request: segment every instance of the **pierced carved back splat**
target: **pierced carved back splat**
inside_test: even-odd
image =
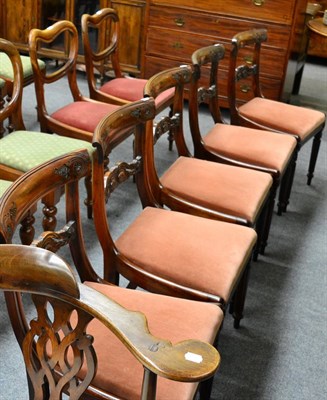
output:
[[[23,341],[23,354],[35,399],[44,399],[45,390],[50,395],[46,398],[53,400],[62,399],[63,392],[68,393],[70,400],[79,399],[95,376],[97,365],[97,360],[93,345],[93,337],[85,333],[87,326],[93,317],[69,304],[45,296],[33,295],[32,298],[37,311],[37,317],[30,322],[30,328]],[[82,381],[76,377],[83,367],[84,377]],[[52,306],[53,316],[48,312]]]

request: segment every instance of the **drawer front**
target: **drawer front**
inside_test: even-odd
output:
[[[178,60],[165,59],[160,57],[150,56],[146,56],[145,59],[145,71],[144,78],[148,79],[157,73],[165,70],[171,68],[177,67],[181,65],[181,62],[177,61]]]
[[[270,24],[266,22],[259,21],[255,21],[226,17],[218,15],[190,12],[178,8],[153,6],[150,10],[149,27],[157,27],[178,30],[182,32],[190,32],[205,35],[209,35],[229,40],[237,33],[247,30],[257,28],[268,28],[268,41],[265,45],[278,48],[287,48],[291,32],[290,26]]]
[[[178,30],[160,29],[161,28],[150,27],[147,34],[146,51],[146,55],[157,55],[163,57],[168,57],[183,62],[190,62],[192,53],[197,49],[201,47],[215,44],[217,42],[214,37],[197,35],[189,33],[182,32]]]
[[[286,24],[291,24],[293,15],[293,10],[295,6],[296,0],[217,0],[213,1],[205,0],[151,0],[151,4],[156,4],[176,6],[213,12],[219,13],[226,15],[264,20]]]
[[[199,48],[217,43],[221,43],[225,45],[226,49],[225,57],[221,62],[221,68],[227,69],[229,61],[230,44],[222,39],[208,36],[203,36],[177,31],[166,29],[161,29],[152,27],[148,32],[147,39],[146,54],[154,56],[163,57],[178,61],[180,63],[190,63],[192,53]],[[262,53],[262,61],[261,70],[263,75],[273,76],[277,78],[282,78],[284,65],[285,55],[285,49],[279,49],[263,48]],[[247,50],[243,49],[240,53],[241,62],[243,63],[245,59],[249,59]]]

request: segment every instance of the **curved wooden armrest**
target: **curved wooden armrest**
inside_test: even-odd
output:
[[[35,293],[57,298],[71,304],[87,312],[107,326],[144,366],[155,374],[174,380],[188,382],[205,380],[214,374],[219,365],[220,357],[216,349],[209,344],[195,340],[187,340],[173,345],[170,341],[157,338],[151,335],[149,331],[146,318],[143,313],[128,310],[101,293],[83,284],[77,283],[73,273],[68,264],[55,254],[45,249],[21,245],[0,245],[0,289],[12,291],[17,291]]]
[[[148,369],[156,374],[164,377],[168,379],[187,382],[198,381],[206,379],[214,374],[219,365],[220,359],[219,354],[215,348],[209,344],[196,340],[188,340],[174,344],[169,341],[152,336],[148,328],[146,317],[143,313],[129,310],[125,308],[101,293],[81,283],[80,288],[80,299],[85,306],[89,307],[88,311],[115,333],[118,338],[125,344],[136,358]]]
[[[76,280],[72,271],[68,264],[63,260],[50,251],[44,249],[22,245],[0,244],[0,289],[8,291],[17,291],[41,294],[59,298],[63,298],[62,296],[75,298],[79,298],[79,289]]]

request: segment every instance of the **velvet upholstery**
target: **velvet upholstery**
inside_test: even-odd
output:
[[[143,90],[147,80],[143,79],[139,79],[129,78],[116,78],[109,81],[99,88],[100,91],[132,102],[141,99],[143,96]]]
[[[218,123],[213,126],[207,134],[203,137],[203,141],[206,147],[211,151],[232,159],[236,159],[242,162],[253,165],[262,166],[275,170],[282,176],[296,146],[296,140],[290,136],[286,135],[280,135],[268,131],[264,132],[260,130],[226,124],[222,123]]]
[[[156,336],[166,338],[174,343],[190,338],[198,339],[211,343],[216,339],[212,334],[218,333],[223,320],[223,313],[217,305],[199,302],[192,302],[161,295],[155,295],[144,292],[120,288],[113,286],[88,282],[84,283],[101,292],[128,309],[142,311],[147,317],[149,329]],[[93,320],[89,325],[87,332],[95,336],[94,346],[98,356],[98,371],[92,383],[99,388],[129,400],[136,400],[140,398],[143,369],[137,361],[99,321]],[[157,400],[180,400],[193,398],[197,385],[192,383],[184,383],[169,381],[158,377]],[[175,330],[177,319],[179,323],[179,329]]]
[[[274,101],[265,98],[255,97],[238,108],[240,115],[273,130],[281,131],[287,133],[297,136],[301,141],[305,141],[318,127],[324,124],[325,118],[325,114],[319,111],[311,109]]]
[[[209,161],[186,157],[179,157],[175,162],[161,177],[161,181],[166,190],[178,195],[191,202],[215,210],[245,218],[255,224],[259,212],[269,193],[272,183],[272,177],[268,174],[259,173],[248,169],[220,164]]]
[[[65,124],[88,132],[93,132],[101,119],[108,114],[117,108],[118,106],[99,102],[79,101],[75,101],[59,109],[55,112],[51,114],[52,118]]]
[[[130,101],[136,101],[142,99],[143,95],[144,88],[147,80],[143,79],[137,79],[131,78],[125,77],[127,78],[116,78],[107,82],[102,86],[98,89],[102,92],[113,96],[119,98]],[[174,91],[173,89],[169,89],[159,95],[156,99],[156,107],[160,108],[166,104],[172,99]]]
[[[226,302],[230,298],[231,292],[240,276],[249,257],[248,253],[253,247],[256,241],[256,234],[254,230],[236,225],[194,216],[190,217],[186,214],[157,208],[147,207],[139,217],[133,222],[116,242],[119,252],[150,273],[181,285],[186,286],[208,293],[221,296]]]

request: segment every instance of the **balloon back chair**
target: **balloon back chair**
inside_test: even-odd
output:
[[[267,225],[267,208],[273,196],[272,190],[272,179],[269,174],[244,168],[217,163],[192,157],[186,143],[183,125],[184,85],[191,81],[192,71],[191,66],[182,66],[164,71],[150,78],[145,88],[146,96],[156,97],[163,91],[171,87],[175,88],[173,113],[169,115],[160,115],[161,119],[158,123],[148,122],[146,128],[146,135],[143,142],[139,144],[143,156],[144,168],[144,174],[139,176],[138,182],[142,196],[143,206],[151,205],[161,207],[165,206],[173,210],[184,212],[204,217],[257,228],[258,242],[255,253],[255,258],[257,257],[264,230],[270,231]],[[159,178],[154,148],[160,137],[172,130],[179,156]]]
[[[125,106],[103,119],[95,131],[93,144],[96,148],[92,171],[94,219],[95,225],[104,254],[104,279],[117,284],[121,274],[129,281],[129,288],[140,287],[148,291],[177,297],[214,303],[224,311],[234,294],[233,310],[234,324],[237,328],[242,317],[251,255],[256,242],[256,232],[251,228],[245,227],[157,207],[146,207],[116,239],[113,233],[113,223],[110,217],[110,201],[114,189],[133,175],[138,183],[138,175],[143,174],[146,160],[140,150],[139,142],[144,140],[144,124],[155,117],[156,112],[154,99],[148,98]],[[135,158],[131,157],[111,167],[105,176],[105,187],[103,186],[104,160],[110,152],[110,137],[118,129],[125,129],[134,126],[135,138]]]
[[[0,202],[0,289],[4,290],[9,315],[16,338],[23,354],[28,380],[30,399],[61,399],[64,392],[71,399],[175,399],[192,400],[201,381],[202,398],[209,399],[209,384],[220,362],[218,351],[213,347],[223,319],[223,313],[217,305],[190,301],[121,288],[104,282],[93,269],[86,254],[79,210],[79,180],[90,173],[91,166],[90,157],[85,149],[56,158],[33,169],[20,177],[3,195]],[[55,232],[45,232],[30,245],[11,244],[18,224],[27,216],[31,207],[49,192],[63,185],[66,190],[66,226]],[[74,274],[73,270],[64,259],[54,254],[68,243],[75,266],[83,284]],[[32,300],[26,297],[25,292],[32,293]],[[30,308],[35,304],[36,316]],[[193,329],[195,321],[198,329]]]
[[[55,135],[50,135],[42,132],[26,131],[22,116],[22,106],[23,84],[24,79],[21,58],[15,46],[10,42],[4,39],[0,39],[0,51],[7,56],[11,63],[14,77],[11,98],[5,103],[0,111],[0,124],[9,119],[9,133],[0,139],[0,179],[13,181],[30,169],[46,161],[55,157],[77,149],[86,148],[91,153],[93,149],[90,143],[86,141]],[[55,230],[56,222],[56,203],[59,201],[62,190],[53,193],[49,193],[43,200],[44,204],[44,230]],[[91,203],[91,198],[90,185],[86,185],[89,187],[87,204]],[[29,243],[34,238],[25,236],[25,238]],[[26,226],[26,236],[28,229]]]
[[[41,130],[45,132],[54,132],[58,134],[91,142],[95,128],[101,119],[107,114],[116,109],[118,106],[97,101],[83,95],[78,88],[76,67],[78,52],[78,33],[76,28],[72,22],[68,21],[62,20],[43,30],[36,29],[32,29],[29,36],[29,47],[31,60],[35,77],[35,84],[37,104],[38,106]],[[52,45],[59,40],[64,41],[66,47],[69,49],[65,59],[59,62],[59,67],[45,73],[39,67],[37,61],[38,50],[46,46]],[[68,104],[64,104],[58,109],[54,111],[50,111],[51,103],[51,96],[46,95],[47,90],[55,89],[59,81],[65,78],[68,80],[68,86],[72,99]],[[132,132],[121,132],[121,136],[112,138],[112,145],[115,146],[125,139]]]
[[[229,102],[232,124],[265,130],[290,135],[297,140],[297,153],[301,147],[311,139],[313,139],[312,148],[307,177],[307,184],[310,185],[312,180],[319,150],[322,133],[325,125],[326,115],[322,112],[315,110],[265,98],[262,89],[260,79],[260,59],[262,44],[266,42],[268,37],[266,29],[254,29],[238,33],[233,37],[229,68],[228,84]],[[286,210],[288,204],[288,200],[291,190],[296,165],[294,162],[293,169],[288,184],[286,202],[279,207],[279,214]],[[247,91],[247,95],[251,97],[249,100],[239,105],[237,101],[237,97],[241,89]]]
[[[85,65],[90,97],[99,101],[120,105],[142,99],[145,85],[147,80],[122,74],[119,58],[120,24],[118,13],[114,8],[105,8],[98,11],[93,15],[86,14],[82,15],[81,22],[85,61]],[[157,113],[168,107],[171,107],[173,96],[173,90],[169,89],[156,98]],[[172,147],[172,139],[169,142],[170,150]]]
[[[269,206],[267,227],[269,227],[273,212],[275,199],[275,195],[280,185],[279,202],[278,207],[285,203],[285,195],[288,179],[293,167],[297,142],[294,137],[287,135],[281,135],[274,132],[232,125],[225,121],[219,106],[218,90],[219,86],[218,78],[219,74],[218,69],[220,61],[225,57],[225,47],[220,44],[199,48],[192,55],[192,63],[193,69],[189,95],[189,117],[190,129],[192,137],[195,157],[259,171],[269,173],[273,179],[272,194]],[[206,103],[212,117],[212,124],[204,133],[199,121],[200,109]],[[263,254],[266,245],[269,231],[265,230],[259,252]]]

